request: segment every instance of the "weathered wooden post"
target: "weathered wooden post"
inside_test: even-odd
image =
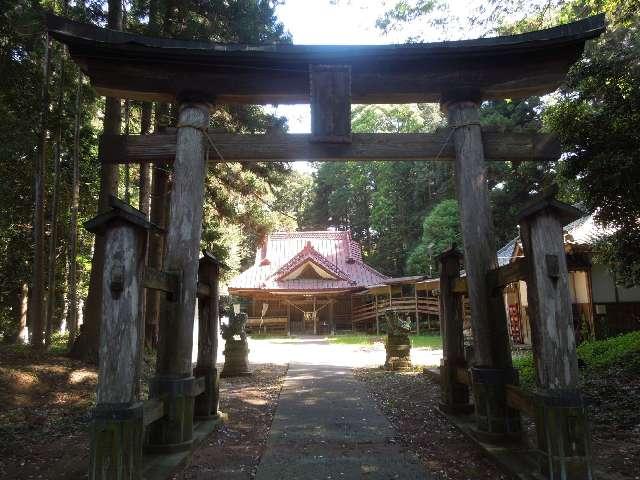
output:
[[[141,469],[143,430],[143,416],[142,405],[139,401],[139,385],[142,348],[144,337],[144,322],[142,297],[144,290],[142,283],[145,258],[147,232],[152,226],[142,213],[112,198],[110,198],[111,209],[86,222],[85,227],[91,232],[104,237],[105,247],[105,267],[103,272],[102,313],[99,358],[99,377],[97,389],[97,404],[93,412],[89,474],[89,480],[141,479]]]
[[[155,377],[152,383],[152,395],[163,398],[167,415],[150,426],[147,448],[153,451],[175,451],[189,449],[193,439],[194,391],[195,380],[192,367],[193,326],[195,313],[203,205],[204,182],[206,173],[207,146],[205,130],[208,126],[210,105],[206,99],[194,94],[179,95],[180,100],[176,152],[166,242],[166,250],[163,270],[167,273],[175,275],[179,281],[179,293],[165,301],[160,321],[158,357]]]
[[[440,327],[443,346],[443,357],[440,368],[441,376],[441,390],[442,396],[439,408],[446,413],[470,413],[474,408],[469,402],[469,390],[468,386],[457,381],[457,369],[467,367],[464,351],[462,295],[453,291],[453,282],[460,277],[460,264],[462,256],[454,245],[442,253],[439,257],[441,267],[440,276]]]
[[[477,432],[489,441],[501,441],[507,436],[518,435],[522,430],[518,411],[507,406],[506,397],[506,384],[518,384],[517,373],[513,368],[503,299],[499,292],[492,292],[486,280],[487,272],[498,266],[493,232],[487,180],[487,175],[477,101],[468,101],[473,95],[467,94],[444,103],[443,107],[447,110],[450,127],[454,129],[453,136],[456,155],[455,172],[461,226],[464,242],[464,253],[474,346],[474,364],[472,368],[472,376]]]
[[[524,207],[520,215],[520,232],[529,273],[527,284],[537,385],[537,399],[536,426],[539,450],[543,455],[540,462],[541,470],[552,480],[584,480],[593,478],[589,428],[585,407],[578,385],[578,370],[568,272],[564,247],[563,226],[579,217],[580,211],[554,199],[553,192]]]
[[[200,259],[198,276],[200,284],[208,286],[209,290],[208,295],[199,297],[198,301],[199,309],[198,351],[197,362],[194,372],[195,377],[205,376],[205,392],[196,397],[194,411],[197,419],[215,418],[219,416],[218,408],[219,404],[219,373],[216,367],[216,363],[218,347],[219,303],[219,278],[220,262],[211,253],[204,251],[204,256]]]

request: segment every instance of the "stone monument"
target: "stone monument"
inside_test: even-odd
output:
[[[220,377],[230,377],[247,375],[251,374],[248,367],[248,357],[249,351],[245,329],[247,321],[247,313],[235,313],[230,308],[229,317],[229,323],[221,326],[222,337],[225,341],[225,349],[223,353],[225,357],[224,367]]]
[[[386,352],[385,370],[407,370],[411,368],[410,352],[411,348],[411,344],[409,336],[411,329],[411,324],[409,320],[403,319],[397,311],[388,309],[385,313],[385,318],[387,325],[387,340],[385,344]]]

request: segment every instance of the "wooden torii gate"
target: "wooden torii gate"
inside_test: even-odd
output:
[[[474,342],[474,400],[485,415],[479,415],[477,428],[495,441],[520,432],[519,414],[506,405],[505,388],[514,378],[503,300],[485,282],[487,273],[497,266],[486,175],[486,160],[549,161],[559,158],[559,144],[550,136],[526,132],[509,133],[480,128],[479,107],[481,100],[518,98],[549,93],[561,84],[569,67],[578,59],[586,42],[604,31],[603,15],[549,29],[520,35],[453,42],[373,46],[234,45],[152,38],[104,29],[52,16],[48,18],[49,34],[68,46],[69,52],[99,93],[113,97],[177,103],[178,126],[162,134],[135,136],[103,136],[99,155],[102,163],[172,162],[174,171],[163,278],[175,279],[175,289],[160,325],[158,358],[154,394],[162,398],[166,414],[152,425],[150,441],[156,450],[188,449],[192,433],[194,396],[201,390],[194,382],[191,358],[194,311],[198,287],[198,262],[206,161],[369,160],[454,160]],[[308,135],[232,135],[207,132],[212,106],[227,103],[258,104],[311,103],[312,134]],[[448,116],[449,129],[433,134],[351,134],[351,103],[406,103],[438,101]],[[119,425],[136,417],[136,375],[123,376],[116,363],[101,358],[96,423]],[[139,478],[138,458],[131,460],[132,450],[111,450],[112,457],[92,455],[90,478]],[[126,221],[135,229],[151,227],[118,206],[106,220],[109,238],[134,245],[133,238],[114,234]],[[93,435],[94,452],[125,436],[115,426],[116,434]],[[117,378],[131,388],[117,398],[104,393],[109,380]],[[128,434],[128,445],[138,446],[141,442],[139,422]],[[105,280],[118,288],[121,270],[105,273]],[[111,345],[111,360],[127,346]],[[575,358],[575,347],[568,345],[560,351]],[[108,301],[131,298],[104,294]],[[588,478],[581,473],[557,478]],[[123,318],[108,318],[104,322],[123,322]],[[547,451],[549,459],[558,452]]]

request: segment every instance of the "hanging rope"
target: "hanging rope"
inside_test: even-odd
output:
[[[183,128],[193,128],[203,133],[209,144],[222,163],[228,163],[225,159],[215,143],[212,139],[209,134],[208,128],[192,124],[179,124],[175,127],[178,129]],[[250,190],[247,193],[264,205],[270,210],[289,218],[297,222],[299,220],[291,215],[278,209],[259,196],[254,191]],[[239,175],[232,171],[228,170],[229,173],[234,177],[236,181],[242,181]]]
[[[469,122],[461,124],[456,124],[451,126],[449,133],[445,141],[441,147],[438,153],[433,161],[438,161],[441,155],[451,139],[456,130],[459,128],[470,126],[481,126],[480,122]]]

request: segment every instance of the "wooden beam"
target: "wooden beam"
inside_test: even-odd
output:
[[[455,377],[456,381],[462,384],[469,386],[473,385],[472,384],[471,376],[469,370],[466,368],[459,367],[455,369]]]
[[[157,398],[151,398],[143,402],[143,422],[145,427],[156,421],[161,418],[165,415],[164,404],[163,399]]]
[[[467,283],[467,279],[466,277],[462,277],[460,278],[456,278],[452,283],[452,292],[455,293],[459,293],[466,294],[468,291]]]
[[[48,30],[54,38],[66,44],[73,59],[84,71],[101,95],[150,101],[173,102],[181,91],[199,91],[217,103],[274,104],[309,102],[309,64],[350,65],[353,103],[399,103],[438,102],[443,94],[457,88],[473,88],[484,99],[524,98],[552,92],[564,81],[569,68],[580,56],[586,40],[597,37],[604,31],[604,16],[600,15],[550,29],[518,35],[459,41],[397,45],[310,46],[306,45],[255,45],[225,44],[155,38],[100,28],[49,15],[47,19]]]
[[[198,298],[208,298],[210,295],[211,290],[209,286],[201,282],[199,282],[197,286],[197,294]]]
[[[490,270],[487,274],[487,283],[494,289],[501,288],[509,284],[522,280],[526,281],[528,273],[528,268],[526,259],[522,258],[519,258],[514,261],[498,268]]]
[[[143,286],[148,289],[159,290],[171,294],[176,294],[179,289],[179,280],[177,276],[151,267],[146,267],[144,273]]]
[[[192,375],[193,329],[198,282],[199,250],[202,226],[202,208],[204,193],[204,178],[206,174],[206,144],[201,129],[209,124],[210,105],[201,101],[190,101],[186,100],[180,104],[178,116],[180,124],[185,126],[178,131],[176,153],[169,210],[164,267],[168,271],[181,272],[180,293],[165,311],[161,318],[159,336],[158,358],[156,370],[156,376],[168,376],[183,377]],[[170,428],[177,428],[174,422]]]
[[[309,70],[311,106],[311,126],[313,142],[351,143],[351,69],[349,65],[310,65]]]
[[[507,405],[530,416],[534,416],[536,408],[536,400],[532,395],[516,385],[506,384],[506,395]],[[472,386],[471,376],[468,370],[464,368],[458,368],[455,372],[456,380],[462,384]],[[433,380],[439,383],[442,382],[441,368],[426,368],[422,371]]]
[[[532,417],[535,415],[535,401],[532,396],[519,387],[514,385],[507,385],[506,388],[507,405]]]
[[[443,129],[431,134],[352,134],[352,143],[332,144],[314,142],[310,134],[279,134],[274,135],[210,133],[211,138],[224,160],[238,162],[313,161],[337,161],[346,160],[365,161],[388,160],[393,161],[416,160],[430,160],[453,161],[455,157],[453,142],[449,139],[449,129]],[[101,137],[99,157],[103,163],[173,163],[176,151],[176,131],[168,129],[167,133],[146,135],[111,135]],[[501,132],[494,129],[483,129],[482,142],[487,160],[494,161],[553,161],[558,159],[561,153],[560,145],[556,138],[551,135],[532,132]],[[214,162],[223,160],[212,149],[209,153],[209,160]]]
[[[192,393],[194,396],[198,396],[205,392],[205,377],[200,376],[195,379]]]

